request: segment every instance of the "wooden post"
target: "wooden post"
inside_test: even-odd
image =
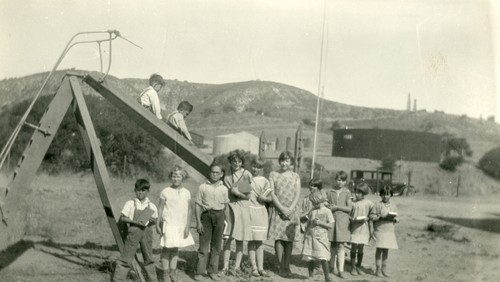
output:
[[[281,144],[279,142],[279,138],[276,138],[275,147],[275,151],[280,151],[281,149]]]
[[[287,137],[286,140],[286,144],[285,149],[286,151],[290,151],[291,145],[291,137]]]
[[[303,127],[299,126],[296,132],[295,138],[295,142],[294,155],[295,161],[294,172],[299,173],[300,171],[301,164],[302,160],[303,142],[302,133],[302,128]]]
[[[264,158],[265,152],[265,148],[266,140],[265,133],[263,130],[259,138],[259,154],[258,154],[260,158]]]
[[[411,186],[411,182],[412,170],[409,170],[408,173],[408,181],[407,183],[408,189],[406,189],[407,191],[406,190],[406,195],[409,195],[409,189],[410,191],[409,187]]]
[[[461,175],[459,173],[457,183],[457,188],[456,197],[459,197],[459,191],[461,179]]]
[[[124,180],[126,176],[127,159],[127,155],[124,155],[123,167],[122,176],[122,180]]]

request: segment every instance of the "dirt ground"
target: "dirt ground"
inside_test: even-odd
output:
[[[393,277],[381,279],[374,276],[374,247],[366,246],[363,264],[366,276],[351,276],[348,272],[346,281],[496,281],[500,275],[498,267],[500,260],[500,196],[496,195],[477,198],[460,198],[416,195],[411,197],[395,197],[391,200],[397,204],[400,212],[400,223],[395,227],[400,249],[389,251],[389,270]],[[41,175],[35,182],[33,191],[25,198],[30,204],[30,208],[25,237],[19,242],[0,252],[0,281],[110,281],[110,265],[119,255],[105,217],[92,177],[88,176],[46,177]],[[265,241],[265,267],[271,275],[268,279],[227,277],[222,281],[300,281],[307,277],[306,263],[300,259],[301,243],[297,242],[293,253],[292,270],[294,277],[285,279],[278,276],[272,241]],[[181,249],[179,265],[181,281],[193,281],[197,245]],[[132,183],[115,180],[111,192],[114,213],[118,214],[124,202],[133,195]],[[154,201],[161,190],[167,184],[155,183],[151,191],[151,197]],[[155,257],[158,261],[160,250],[157,238],[154,248]],[[313,281],[323,281],[322,273],[318,270]],[[377,196],[369,195],[370,200],[379,201]],[[186,185],[191,191],[195,191],[195,185]],[[244,265],[247,269],[249,264],[245,255]],[[193,228],[192,232],[197,243],[197,235]],[[350,269],[347,258],[346,271]],[[335,281],[342,279],[332,276]],[[0,232],[7,227],[1,226]]]

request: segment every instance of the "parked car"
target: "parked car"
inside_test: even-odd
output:
[[[415,189],[412,185],[408,186],[406,182],[393,182],[393,174],[391,171],[379,170],[351,170],[350,175],[351,182],[349,186],[351,191],[354,192],[354,186],[360,182],[366,182],[370,188],[372,193],[377,194],[379,193],[380,189],[386,185],[390,185],[394,195],[402,195],[408,193],[415,194]]]

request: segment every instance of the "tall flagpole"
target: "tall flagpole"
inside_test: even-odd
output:
[[[314,178],[314,172],[316,152],[317,140],[317,136],[319,121],[319,116],[320,102],[322,94],[323,82],[323,67],[324,45],[326,21],[326,6],[327,0],[324,1],[323,20],[322,32],[321,47],[320,58],[319,79],[318,84],[317,101],[316,112],[315,127],[313,145],[313,150],[311,166],[311,179]]]

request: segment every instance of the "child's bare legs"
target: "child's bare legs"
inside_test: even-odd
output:
[[[239,270],[241,265],[243,254],[243,241],[236,240],[236,256],[234,268],[235,270]]]
[[[263,249],[261,248],[262,244],[262,241],[249,241],[248,244],[248,248],[249,258],[253,270],[262,270],[263,268]]]
[[[261,276],[268,277],[268,275],[264,270],[263,265],[264,257],[264,253],[263,242],[261,241],[249,241],[248,243],[248,247],[249,257],[252,267],[252,275],[255,276]]]
[[[344,242],[335,242],[336,248],[336,252],[338,264],[338,267],[339,277],[344,278],[345,278],[344,271],[345,252]]]
[[[166,247],[162,248],[161,258],[161,262],[163,270],[163,280],[166,281],[177,281],[177,277],[176,273],[178,257],[179,252],[178,248],[164,248]]]
[[[254,271],[258,270],[258,268],[256,260],[256,253],[257,243],[262,242],[258,241],[249,241],[248,244],[248,249],[249,259],[251,263],[252,269],[252,275]]]
[[[331,249],[330,266],[330,270],[333,275],[334,273],[336,264],[337,254],[337,247],[335,243],[336,242],[331,242],[330,249]]]
[[[281,268],[283,258],[284,248],[284,241],[278,240],[276,240],[275,243],[275,251],[276,257],[278,261],[278,264]]]

